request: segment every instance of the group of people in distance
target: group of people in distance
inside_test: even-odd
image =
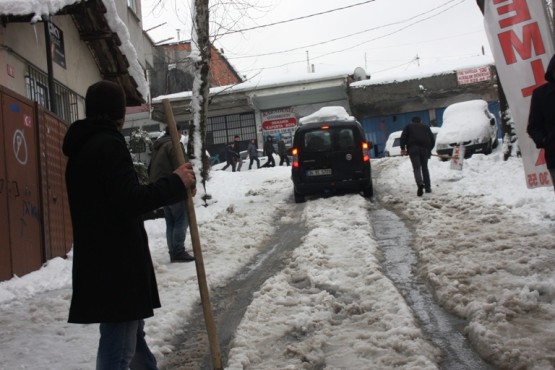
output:
[[[251,170],[254,162],[257,164],[257,168],[266,167],[275,167],[275,161],[272,155],[276,153],[272,136],[268,136],[268,137],[264,144],[263,151],[264,155],[266,155],[268,159],[266,163],[261,166],[255,138],[251,140],[247,148],[247,152],[249,159],[249,170]],[[233,172],[240,171],[242,166],[243,161],[240,156],[241,148],[240,136],[235,134],[234,141],[228,144],[225,154],[226,160],[226,165],[221,169],[225,171],[231,166]],[[278,149],[277,153],[280,158],[280,166],[286,163],[287,166],[291,165],[287,153],[287,149],[284,140],[281,138],[278,142]]]

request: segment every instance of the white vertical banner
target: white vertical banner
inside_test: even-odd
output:
[[[459,143],[453,148],[450,165],[450,169],[462,171],[463,169],[464,160],[465,154],[465,147]]]
[[[484,0],[484,17],[485,27],[497,70],[514,120],[528,188],[551,186],[551,179],[545,163],[543,150],[538,150],[526,132],[531,97],[533,90],[546,82],[544,78],[545,70],[554,52],[553,42],[550,28],[544,6],[544,0]]]

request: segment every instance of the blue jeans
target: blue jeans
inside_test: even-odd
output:
[[[105,323],[100,323],[100,335],[99,346],[97,356],[96,370],[127,370],[130,368],[134,370],[158,370],[156,359],[149,349],[145,340],[144,325],[144,320],[136,320],[127,322]]]
[[[175,257],[185,252],[185,245],[186,231],[188,227],[188,216],[185,201],[181,201],[171,205],[163,206],[166,224],[166,237],[170,258]]]

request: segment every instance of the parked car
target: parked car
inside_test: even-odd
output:
[[[396,131],[391,133],[388,138],[386,142],[384,152],[384,156],[388,157],[395,156],[401,156],[400,143],[400,138],[402,133],[402,129],[401,131]],[[430,127],[435,138],[437,135],[440,130],[440,127]],[[432,153],[435,153],[435,147],[432,151]]]
[[[493,148],[498,147],[498,129],[495,117],[488,109],[488,103],[483,100],[479,99],[453,104],[447,107],[443,116],[443,123],[436,139],[436,150],[438,155],[451,155],[454,147],[458,144],[465,146],[465,159],[476,153],[490,154]]]
[[[395,131],[390,134],[386,142],[384,151],[384,155],[387,157],[396,156],[400,156],[401,155],[400,144],[400,139],[402,132],[403,131]]]
[[[371,176],[370,151],[372,144],[365,141],[365,137],[361,125],[341,107],[325,107],[312,114],[300,119],[300,125],[295,132],[293,141],[292,156],[292,179],[294,186],[294,194],[295,202],[299,203],[305,201],[305,195],[329,191],[362,191],[366,197],[370,197],[374,194]]]

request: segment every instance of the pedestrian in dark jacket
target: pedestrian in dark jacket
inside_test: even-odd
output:
[[[255,138],[254,140],[253,138],[249,144],[247,151],[248,151],[250,161],[249,166],[249,170],[251,169],[254,161],[256,161],[257,164],[257,168],[260,168],[260,161],[258,157],[258,147],[257,149]]]
[[[429,126],[422,124],[420,117],[413,117],[411,121],[403,130],[400,139],[401,155],[407,155],[408,153],[413,168],[415,181],[417,186],[417,196],[422,196],[424,191],[431,194],[431,185],[430,176],[428,168],[428,160],[431,156],[431,152],[435,144],[435,138]]]
[[[180,166],[174,173],[148,185],[140,185],[125,139],[121,133],[125,115],[125,95],[121,86],[109,81],[102,81],[89,86],[85,100],[86,119],[75,122],[69,128],[63,142],[63,152],[68,158],[65,176],[73,229],[73,292],[69,313],[69,323],[100,323],[100,336],[96,369],[156,368],[156,360],[150,351],[144,339],[144,319],[153,316],[153,309],[160,307],[160,303],[154,270],[142,218],[144,213],[185,198],[187,194],[186,188],[193,188],[195,183],[194,173],[190,164]]]
[[[236,172],[236,166],[238,154],[235,150],[234,147],[235,144],[232,142],[233,143],[229,143],[226,149],[226,165],[221,169],[225,171],[230,165],[232,168],[232,172]]]
[[[281,139],[278,142],[278,154],[280,157],[280,161],[279,165],[281,166],[285,162],[288,167],[290,165],[289,158],[287,154],[287,151],[284,139],[283,138],[279,138]]]
[[[236,170],[239,171],[241,170],[243,162],[240,156],[240,153],[243,149],[242,143],[241,143],[239,135],[235,135],[234,138],[234,149],[237,154],[237,160],[236,158],[237,165]]]
[[[275,161],[273,157],[274,152],[275,154],[275,149],[273,145],[273,137],[269,135],[264,145],[264,154],[268,157],[267,162],[262,166],[265,167],[274,167],[275,165]]]
[[[546,70],[545,75],[546,83],[536,88],[532,93],[527,132],[536,145],[537,149],[544,149],[546,164],[551,176],[553,183],[555,187],[555,54],[551,59]]]
[[[195,258],[185,251],[185,240],[189,221],[186,206],[186,202],[183,198],[177,202],[163,207],[164,215],[166,226],[166,239],[170,258],[170,262],[191,262]],[[154,183],[162,177],[170,175],[178,166],[177,158],[169,131],[167,127],[165,134],[154,142],[149,167],[149,182]],[[188,160],[183,147],[181,147],[182,153],[188,163]],[[181,128],[177,126],[178,132]]]

